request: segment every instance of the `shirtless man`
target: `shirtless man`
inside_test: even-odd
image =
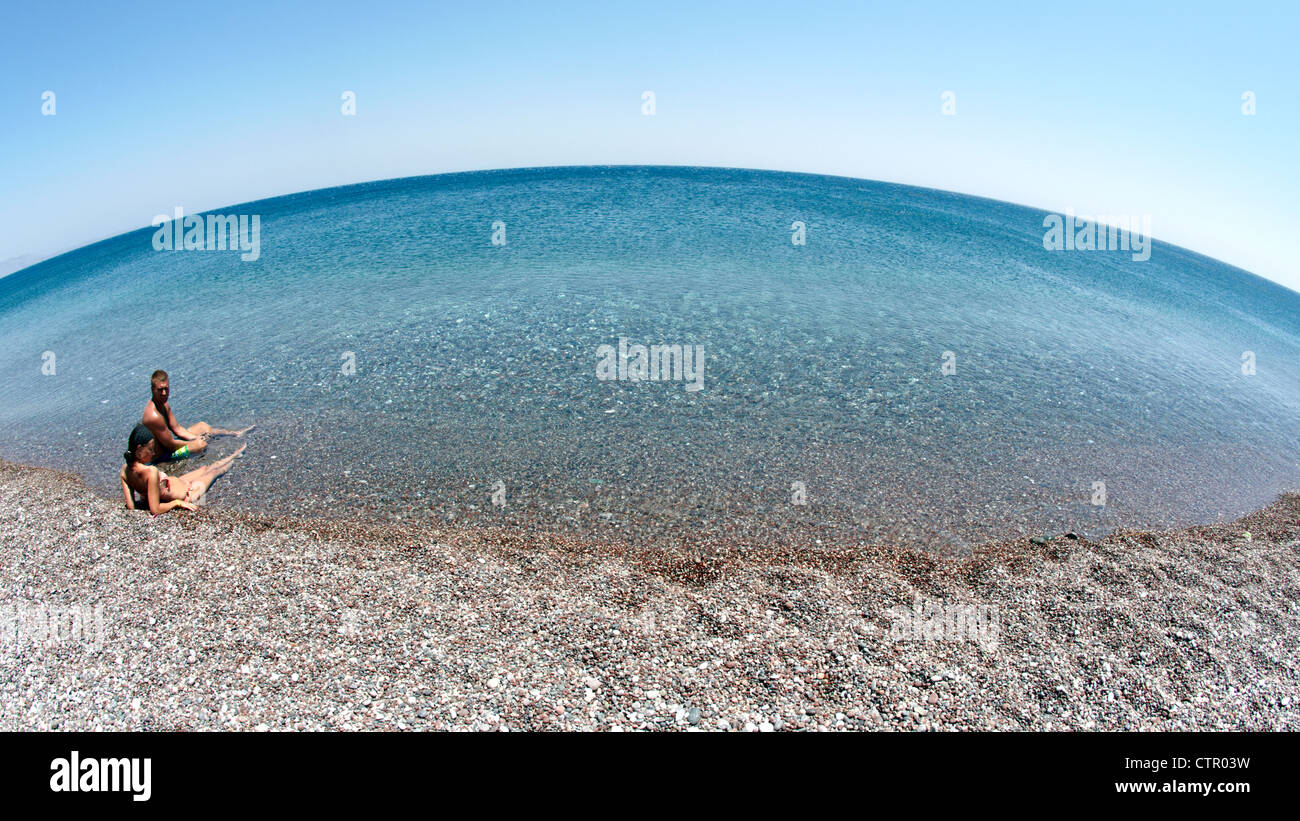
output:
[[[188,428],[180,426],[169,405],[169,381],[166,371],[156,370],[151,377],[151,398],[144,410],[142,421],[156,439],[154,461],[163,461],[180,459],[203,452],[210,436],[227,435],[241,437],[255,426],[236,431],[213,428],[205,422],[199,422]]]

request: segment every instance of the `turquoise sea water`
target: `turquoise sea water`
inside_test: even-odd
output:
[[[1122,252],[1046,252],[1042,211],[949,193],[845,178],[720,169],[622,167],[518,170],[421,177],[314,191],[219,210],[260,217],[260,258],[251,262],[230,251],[155,251],[152,227],[80,249],[0,280],[0,457],[72,470],[112,496],[126,436],[143,409],[153,368],[169,370],[178,417],[234,427],[257,422],[246,457],[212,490],[211,503],[310,515],[491,522],[679,546],[789,539],[847,543],[893,540],[944,551],[990,536],[1209,522],[1260,506],[1300,482],[1300,295],[1209,258],[1157,242],[1146,262]],[[683,382],[598,380],[600,347],[633,344],[700,345],[706,362],[700,391]],[[793,221],[806,224],[806,245],[791,243]],[[1255,354],[1256,373],[1241,372],[1246,351]],[[505,225],[505,245],[491,242],[497,221]],[[952,352],[956,373],[944,375],[945,352]],[[506,505],[491,503],[499,481]],[[1092,504],[1103,481],[1106,505]]]

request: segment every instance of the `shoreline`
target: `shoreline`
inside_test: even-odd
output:
[[[1122,531],[1104,538],[992,541],[957,559],[898,548],[721,547],[709,557],[474,525],[436,527],[262,515],[224,508],[154,518],[99,497],[71,474],[0,461],[0,609],[102,605],[105,625],[101,650],[70,641],[35,644],[6,631],[0,650],[0,729],[1259,729],[1300,729],[1300,612],[1300,493],[1232,522],[1165,531]],[[991,634],[937,614],[976,614]]]

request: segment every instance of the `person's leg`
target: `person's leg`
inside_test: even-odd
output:
[[[204,422],[200,422],[188,429],[197,435],[222,436],[230,436],[241,437],[256,427],[255,425],[251,425],[245,428],[238,430],[234,430],[214,428]]]
[[[186,496],[186,501],[196,501],[202,497],[213,482],[222,475],[229,470],[231,463],[243,453],[247,446],[243,445],[236,452],[211,464],[187,473],[177,478],[188,483],[192,491]]]

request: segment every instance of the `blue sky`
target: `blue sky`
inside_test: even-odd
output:
[[[770,3],[382,3],[371,3],[8,4],[0,38],[0,272],[137,227],[179,205],[192,212],[289,192],[382,178],[473,169],[572,164],[697,164],[819,172],[923,185],[1076,213],[1151,214],[1154,235],[1300,289],[1300,262],[1293,247],[1300,201],[1300,14],[1295,3],[1174,4]],[[357,117],[342,117],[340,95],[347,89],[357,94]],[[640,114],[644,90],[656,93],[656,116]],[[45,90],[55,91],[56,116],[40,113]],[[1244,91],[1256,93],[1256,115],[1241,114]],[[944,91],[955,93],[956,116],[940,111]]]

